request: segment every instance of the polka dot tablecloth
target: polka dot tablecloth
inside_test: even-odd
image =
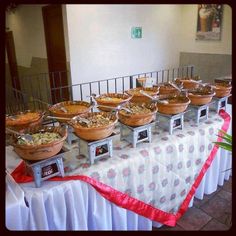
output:
[[[199,175],[214,147],[213,142],[217,140],[217,135],[219,130],[225,123],[223,118],[217,114],[212,113],[207,121],[201,123],[197,127],[193,121],[185,122],[184,126],[184,130],[175,130],[172,135],[156,126],[152,126],[152,143],[139,143],[135,149],[127,141],[120,141],[120,135],[113,136],[113,158],[105,157],[91,165],[89,163],[87,159],[79,155],[77,149],[73,149],[73,154],[64,161],[65,173],[68,179],[79,175],[80,179],[91,184],[106,198],[125,208],[132,210],[153,220],[170,225],[174,225],[177,219],[183,205],[187,198],[193,190],[193,186],[197,179],[200,181]]]

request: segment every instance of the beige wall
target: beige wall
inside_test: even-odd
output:
[[[183,52],[205,53],[222,54],[232,54],[232,8],[228,5],[224,5],[223,7],[222,28],[221,41],[207,41],[195,40],[196,31],[197,27],[197,4],[189,4],[187,5],[182,5],[182,17],[180,31],[181,29],[181,38],[180,51]]]
[[[195,40],[196,31],[197,25],[197,5],[188,4],[190,5],[182,5],[182,39],[180,49],[180,65],[192,64],[195,65],[195,74],[200,76],[204,82],[208,82],[213,83],[215,78],[226,76],[232,74],[232,8],[228,5],[224,5],[223,8],[222,27],[221,40],[217,41],[207,41]]]
[[[41,9],[42,5],[19,5],[14,13],[6,14],[6,25],[13,33],[15,45],[17,62],[19,66],[30,67],[31,65],[32,57],[47,58],[46,51],[45,39],[43,26],[42,13]]]
[[[181,5],[66,5],[69,42],[69,47],[71,67],[72,83],[81,83],[87,81],[106,79],[121,76],[157,70],[171,67],[175,67],[179,65],[179,47],[181,39],[181,35],[178,27],[181,23]],[[143,33],[142,39],[131,39],[131,26],[141,26]]]
[[[232,55],[232,11],[229,5],[224,5],[224,9],[222,31],[222,39],[219,41],[196,41],[195,38],[197,23],[197,5],[190,4],[180,5],[87,5],[72,4],[74,5],[63,5],[63,12],[64,28],[67,60],[71,62],[70,70],[72,75],[72,83],[78,83],[121,76],[179,66],[179,64],[183,65],[186,61],[197,66],[197,58],[193,59],[192,55],[189,59],[180,57],[180,52],[187,53],[225,54]],[[47,71],[47,67],[46,50],[41,7],[45,5],[20,5],[14,14],[6,14],[6,27],[13,31],[15,41],[17,61],[18,62],[20,75],[43,73]],[[130,31],[132,26],[141,26],[143,31],[143,35],[142,39],[131,39]],[[212,65],[211,70],[215,68]],[[231,68],[228,64],[227,68]]]
[[[17,63],[19,67],[23,67],[25,69],[19,68],[20,75],[24,75],[24,71],[28,74],[33,73],[33,74],[40,73],[48,71],[47,62],[47,58],[45,38],[42,13],[42,7],[46,5],[29,5],[25,4],[23,5],[19,5],[14,13],[9,14],[8,12],[6,15],[6,26],[9,30],[13,31],[13,35],[15,44]],[[68,39],[66,18],[65,5],[63,5],[63,18],[65,38],[65,42],[67,61],[69,61],[68,43]],[[43,61],[43,64],[39,64]],[[36,65],[38,62],[38,66]]]

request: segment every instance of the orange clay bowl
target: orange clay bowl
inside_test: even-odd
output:
[[[31,127],[42,124],[44,113],[40,111],[36,111],[26,110],[27,111],[20,112],[10,115],[6,115],[5,121],[6,123],[6,127],[8,127],[11,129],[18,131],[23,131],[28,128]]]
[[[135,103],[147,103],[151,101],[151,99],[144,95],[139,92],[140,90],[144,90],[143,91],[151,96],[156,96],[159,92],[159,87],[157,86],[153,87],[145,87],[147,88],[141,87],[135,88],[127,90],[126,93],[133,96],[132,97],[130,100],[130,102]]]
[[[66,101],[62,102],[55,104],[49,108],[49,111],[55,116],[59,117],[72,118],[75,116],[80,115],[86,113],[88,113],[91,108],[91,104],[87,102],[83,101]],[[68,111],[66,112],[64,111],[60,108],[64,108]],[[63,120],[59,120],[59,119],[57,120],[63,122]]]
[[[118,93],[105,93],[107,94],[103,94],[96,98],[95,99],[98,105],[103,105],[105,106],[118,107],[116,106],[121,105],[127,103],[132,97],[131,95]],[[99,107],[99,110],[104,111],[111,111],[111,109],[107,108]]]
[[[165,114],[170,115],[178,114],[185,111],[190,103],[190,99],[187,97],[174,97],[170,98],[162,99],[168,101],[168,104],[157,103],[158,112]]]
[[[130,103],[125,106],[126,107],[134,112],[135,113],[131,113],[124,111],[126,110],[120,110],[118,114],[119,120],[122,123],[129,126],[135,127],[145,125],[151,123],[155,118],[156,110],[157,112],[156,105],[154,105],[154,103],[145,103],[143,108],[141,104],[131,103]],[[137,108],[138,106],[139,111],[134,108]]]
[[[212,98],[215,94],[215,92],[203,93],[205,92],[196,92],[192,91],[194,92],[190,92],[189,91],[188,96],[190,100],[192,105],[203,105],[207,104],[211,102]]]
[[[174,81],[178,82],[182,82],[183,84],[183,88],[186,89],[194,89],[199,87],[199,82],[200,84],[201,80],[195,80],[192,78],[185,77],[183,78],[178,78]]]
[[[17,135],[14,135],[12,143],[14,150],[22,159],[26,160],[37,161],[47,159],[59,153],[62,148],[64,141],[67,137],[67,129],[59,126],[55,127],[56,126],[34,126],[36,127],[29,128],[25,130],[25,133],[34,134],[40,132],[53,132],[60,134],[61,138],[61,139],[45,144],[37,145],[17,144]]]
[[[159,95],[163,95],[167,94],[174,95],[176,94],[177,96],[180,92],[175,88],[169,84],[164,84],[160,85],[159,91]]]
[[[97,120],[96,116],[103,116],[101,117],[106,118],[110,121],[109,122],[108,124],[103,124],[96,127],[95,126],[89,127],[88,128],[86,124],[83,125],[78,122],[75,117],[69,121],[69,124],[73,127],[76,134],[78,136],[82,139],[89,141],[91,141],[100,140],[110,136],[112,134],[116,124],[118,120],[116,116],[117,115],[112,114],[109,112],[94,112],[92,113],[88,113],[81,115],[80,116],[80,117],[85,118],[90,121],[94,117],[95,121]]]
[[[215,84],[214,89],[215,93],[215,97],[221,98],[230,95],[232,87],[233,86],[221,84]]]

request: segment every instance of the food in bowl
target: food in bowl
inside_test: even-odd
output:
[[[151,99],[139,92],[142,90],[143,91],[154,98],[159,92],[159,86],[154,86],[152,87],[140,87],[127,90],[126,93],[132,96],[132,99],[131,97],[130,102],[135,103],[143,103],[150,102],[151,100]]]
[[[18,139],[17,144],[24,145],[38,145],[51,143],[51,142],[60,140],[62,138],[59,133],[51,132],[41,132],[30,135],[32,136],[32,140],[20,139]]]
[[[176,78],[175,81],[177,83],[183,83],[183,88],[186,89],[192,89],[197,88],[199,87],[201,82],[203,81],[200,80],[200,76],[195,76],[193,77],[186,77]]]
[[[203,105],[207,104],[211,102],[212,98],[215,94],[211,86],[202,86],[196,89],[192,90],[189,91],[188,96],[190,100],[192,105]]]
[[[81,126],[82,125],[84,127],[92,128],[105,126],[113,123],[113,121],[108,117],[103,116],[103,114],[96,114],[92,116],[91,116],[85,119],[89,122],[82,122]],[[79,121],[78,121],[79,123],[81,122]]]
[[[118,114],[119,120],[122,123],[126,125],[136,127],[136,126],[140,126],[148,124],[154,120],[155,118],[156,110],[157,112],[156,105],[153,103],[146,103],[140,104],[134,103],[130,103],[126,105],[125,108],[128,108],[129,111],[125,110],[120,110]]]
[[[95,99],[98,105],[100,105],[99,108],[99,110],[104,111],[110,111],[112,110],[106,107],[101,107],[104,106],[116,107],[118,106],[127,103],[132,97],[131,95],[118,93],[105,93],[107,94],[103,94],[96,98]]]
[[[43,114],[41,111],[37,111],[25,110],[27,111],[23,111],[10,115],[6,115],[5,122],[6,122],[6,126],[19,131],[22,131],[27,128],[33,126],[37,125],[41,123],[43,118]]]
[[[55,104],[49,108],[49,111],[54,115],[60,117],[71,118],[77,115],[83,114],[89,112],[89,111],[91,108],[91,104],[87,102],[83,101],[64,101],[66,102],[62,102]]]
[[[169,83],[162,83],[164,84],[160,84],[159,94],[161,95],[164,94],[176,94],[176,95],[180,93],[181,92]],[[174,84],[178,87],[179,87],[180,90],[183,86],[180,85],[184,83],[178,82]]]
[[[168,97],[164,97],[158,102],[157,103],[158,112],[169,115],[173,115],[178,114],[185,111],[190,103],[190,99],[188,97],[184,96],[170,96]]]
[[[117,101],[118,103],[124,101],[122,100],[124,99],[120,98],[112,97],[114,98],[110,97],[103,97],[99,99],[104,102],[106,102],[107,101],[116,103]]]
[[[68,135],[67,130],[65,127],[57,126],[58,127],[52,126],[36,126],[25,129],[25,133],[31,134],[32,135],[34,141],[31,143],[23,143],[24,141],[23,140],[18,138],[18,135],[14,135],[11,143],[14,148],[14,150],[22,159],[27,160],[36,161],[46,159],[51,157],[59,153],[63,146],[64,142]]]
[[[108,112],[94,112],[90,113],[87,113],[79,116],[73,117],[69,123],[74,129],[76,134],[77,135],[81,138],[85,140],[92,141],[103,139],[111,135],[114,129],[118,119],[117,118],[115,114]]]
[[[232,77],[226,77],[221,79],[219,78],[214,80],[215,84],[222,84],[226,86],[231,86],[232,81]]]
[[[226,83],[222,82],[220,83],[216,83],[213,87],[213,88],[215,92],[215,97],[221,98],[224,97],[229,96],[231,92],[232,87],[229,83],[225,82]]]

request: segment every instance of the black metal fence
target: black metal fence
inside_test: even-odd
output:
[[[95,94],[99,95],[105,93],[123,93],[131,88],[137,87],[137,79],[143,77],[148,77],[152,84],[156,84],[169,81],[173,81],[174,78],[179,77],[186,77],[184,76],[193,77],[194,75],[194,65],[188,65],[186,66],[150,72],[140,73],[138,74],[108,79],[64,86],[62,84],[60,79],[67,73],[67,78],[71,78],[69,72],[67,71],[40,74],[21,78],[22,85],[22,92],[12,88],[8,88],[8,93],[6,93],[6,112],[9,113],[15,110],[29,109],[47,109],[48,105],[67,100],[77,100],[90,101],[91,94]]]
[[[44,111],[48,109],[49,104],[31,96],[30,95],[23,92],[15,89],[11,87],[7,86],[6,87],[6,95],[5,93],[6,99],[5,114],[13,114],[20,111],[29,110],[40,110]]]

